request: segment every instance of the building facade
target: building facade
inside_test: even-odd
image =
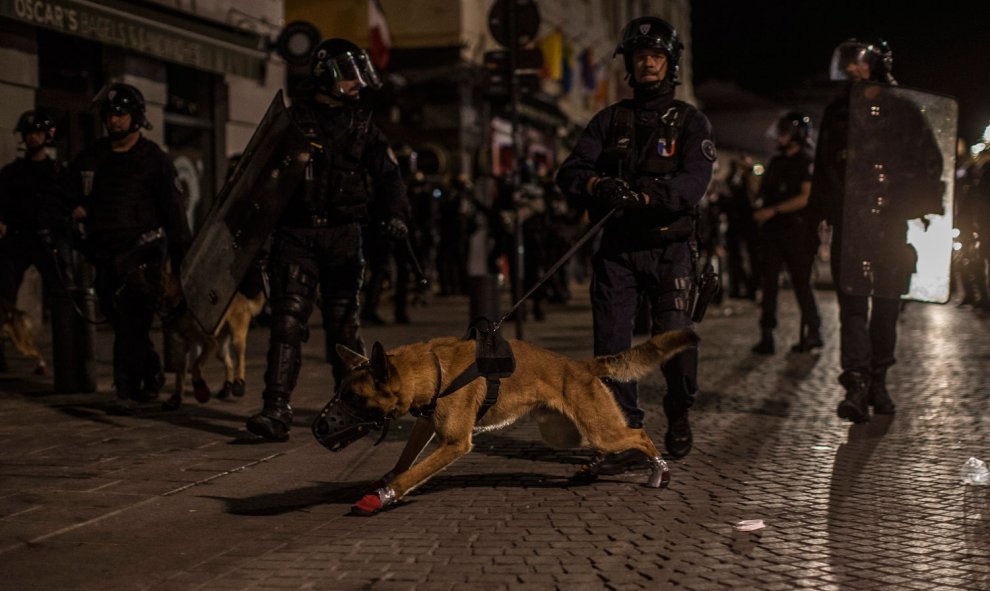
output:
[[[138,87],[146,99],[148,119],[154,127],[144,134],[161,145],[172,157],[188,198],[190,224],[195,226],[208,209],[227,172],[227,157],[242,150],[276,91],[285,85],[284,62],[271,54],[269,41],[280,29],[284,11],[281,0],[5,0],[0,3],[0,100],[6,107],[0,121],[0,161],[9,162],[18,156],[19,137],[11,133],[21,112],[40,106],[55,113],[58,125],[56,159],[66,162],[103,133],[97,112],[91,107],[92,99],[105,84],[121,81]]]

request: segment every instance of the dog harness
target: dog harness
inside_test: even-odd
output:
[[[446,388],[441,391],[442,379],[442,369],[439,358],[431,350],[437,369],[437,381],[434,394],[430,402],[424,406],[410,409],[410,413],[417,417],[432,418],[435,413],[437,400],[454,393],[480,377],[484,377],[487,385],[485,397],[476,415],[476,424],[497,403],[501,379],[512,375],[515,368],[515,362],[510,345],[487,318],[482,317],[472,321],[464,340],[476,340],[476,360],[459,374]]]

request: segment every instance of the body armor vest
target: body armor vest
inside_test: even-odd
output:
[[[305,178],[295,198],[287,210],[287,217],[294,222],[300,222],[308,226],[330,226],[361,220],[367,216],[369,196],[369,179],[362,161],[362,156],[370,134],[371,113],[356,109],[343,109],[333,121],[321,121],[317,112],[309,104],[294,109],[296,122],[311,142],[313,156],[306,170]]]
[[[96,148],[93,165],[92,188],[88,195],[87,226],[90,232],[102,232],[132,231],[140,233],[161,227],[155,195],[155,188],[150,185],[160,179],[147,178],[154,172],[148,165],[153,162],[148,140],[141,138],[131,150],[125,153],[113,153],[108,140],[101,141]]]

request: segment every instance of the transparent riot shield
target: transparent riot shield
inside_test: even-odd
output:
[[[275,226],[284,208],[303,177],[310,158],[310,142],[289,116],[280,90],[273,100],[244,151],[243,155],[216,199],[182,264],[181,283],[188,307],[205,332],[212,333],[219,324],[240,283]]]
[[[953,188],[958,106],[953,98],[898,86],[861,82],[853,85],[850,95],[849,128],[838,286],[846,293],[944,303],[949,299],[952,242]]]

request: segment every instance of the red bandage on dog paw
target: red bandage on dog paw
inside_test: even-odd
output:
[[[363,515],[373,515],[383,508],[382,503],[377,493],[372,493],[366,495],[358,502],[352,506],[352,513]]]

